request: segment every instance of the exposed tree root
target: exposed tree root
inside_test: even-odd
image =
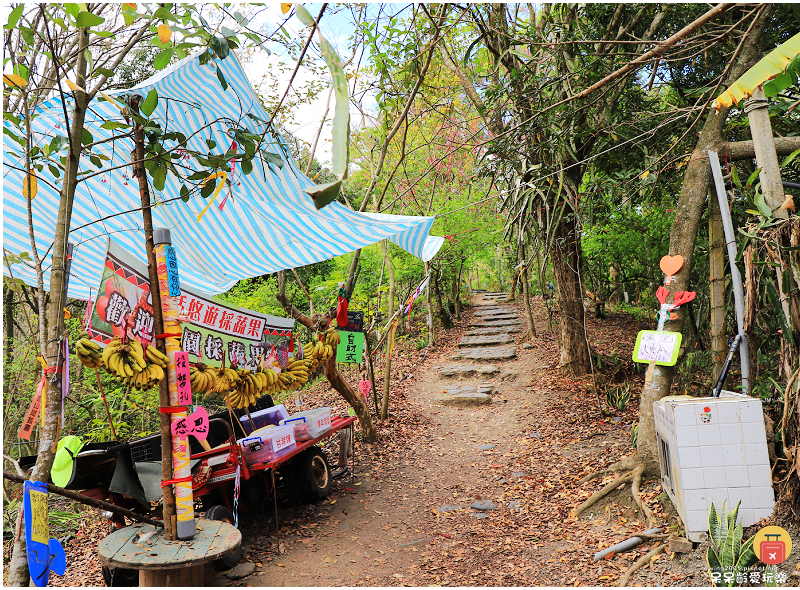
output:
[[[632,565],[623,575],[618,582],[617,587],[626,587],[631,577],[636,571],[650,562],[650,560],[666,550],[667,544],[662,544],[655,548],[643,556]]]
[[[635,462],[634,456],[628,456],[614,463],[607,468],[597,471],[586,476],[581,479],[577,484],[582,484],[594,479],[610,474],[622,471],[628,471],[636,469],[637,466]]]
[[[641,467],[634,471],[635,475],[631,488],[632,495],[640,511],[645,517],[648,528],[654,526],[652,520],[652,512],[647,505],[642,502],[640,488],[642,479],[643,467]]]
[[[600,499],[608,494],[623,484],[633,480],[637,475],[640,476],[644,468],[637,468],[637,469],[629,473],[619,477],[612,481],[599,491],[594,494],[574,510],[574,515],[577,519],[581,513],[594,504]]]
[[[642,501],[640,488],[645,467],[636,463],[635,456],[628,456],[602,470],[589,474],[577,482],[581,484],[605,475],[622,471],[630,472],[617,478],[592,495],[588,499],[575,509],[574,516],[579,517],[581,513],[624,483],[631,481],[631,493],[639,509],[644,516],[649,527],[653,527],[652,512],[646,504]]]

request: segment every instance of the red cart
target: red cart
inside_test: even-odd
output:
[[[315,438],[297,443],[295,448],[274,461],[247,464],[239,445],[231,421],[220,417],[212,417],[209,423],[209,444],[222,443],[204,451],[196,440],[191,440],[191,460],[200,462],[193,471],[193,494],[196,501],[200,500],[207,519],[237,523],[234,514],[247,513],[263,505],[272,494],[276,521],[278,527],[277,486],[288,488],[291,496],[310,503],[327,498],[334,479],[347,473],[347,457],[352,455],[353,427],[356,417],[337,417],[332,419],[330,429]],[[123,494],[110,491],[111,478],[122,451],[130,451],[130,459],[134,464],[159,463],[161,458],[160,433],[119,445],[97,444],[89,445],[76,456],[77,471],[82,475],[66,487],[83,490],[84,494],[144,513],[142,504]],[[138,571],[118,568],[114,571],[104,566],[103,573],[108,586],[138,585]],[[242,549],[219,560],[218,566],[229,569],[242,558]],[[108,515],[117,527],[127,526],[123,516]],[[334,452],[337,456],[335,470],[331,465]],[[239,487],[237,491],[237,470]]]

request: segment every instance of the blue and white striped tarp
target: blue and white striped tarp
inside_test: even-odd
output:
[[[237,162],[227,184],[198,224],[197,217],[209,202],[195,191],[187,204],[179,199],[181,185],[172,175],[160,193],[151,186],[154,226],[169,228],[178,253],[183,285],[211,294],[228,291],[238,280],[326,260],[387,239],[427,262],[440,249],[444,238],[427,236],[435,218],[354,212],[336,201],[317,212],[310,197],[301,191],[313,186],[274,135],[267,133],[263,151],[278,154],[285,164],[281,167],[256,157],[252,172],[245,177]],[[150,120],[157,120],[165,131],[181,131],[189,140],[190,149],[206,153],[223,154],[232,146],[231,127],[240,126],[260,135],[268,118],[235,56],[201,65],[197,54],[176,63],[133,89],[108,94],[113,97],[137,93],[145,96],[156,87],[160,101]],[[72,213],[70,241],[75,244],[69,297],[87,299],[98,286],[108,236],[141,260],[146,260],[139,188],[129,165],[134,142],[126,138],[96,145],[92,151],[109,159],[101,163],[103,169],[117,168],[79,182]],[[22,148],[5,136],[3,174],[4,248],[12,253],[31,252],[26,203],[22,189],[25,161]],[[38,193],[32,203],[34,233],[39,256],[45,254],[45,286],[49,285],[50,254],[55,230],[61,184],[46,167],[38,175]],[[62,101],[57,96],[38,108],[32,122],[35,145],[44,148],[57,135],[66,136]],[[105,121],[123,122],[118,108],[104,100],[94,100],[87,113],[86,127],[95,142],[112,137],[113,131],[100,128]],[[15,277],[35,286],[36,278],[33,269],[17,263],[12,268]],[[81,161],[81,172],[88,176],[99,170],[86,156]],[[229,86],[224,92],[216,74],[218,66]],[[192,168],[195,162],[187,155],[179,164]],[[72,115],[72,99],[68,96],[66,109]],[[209,149],[206,139],[216,142],[215,149]]]

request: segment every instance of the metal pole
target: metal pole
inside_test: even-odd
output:
[[[166,354],[169,360],[167,373],[170,407],[179,406],[175,354],[181,350],[181,329],[178,320],[178,308],[177,297],[170,296],[170,290],[167,273],[167,259],[164,247],[171,244],[170,230],[157,227],[154,231],[154,252],[156,259],[166,348]],[[175,482],[176,524],[176,536],[180,539],[190,539],[196,534],[190,464],[189,458],[191,453],[188,439],[172,435],[172,456],[173,478],[178,480],[188,478],[190,480]],[[187,416],[187,410],[169,414],[171,425]]]
[[[708,154],[716,189],[723,225],[728,253],[734,295],[738,334],[742,336],[742,341],[740,347],[740,355],[742,379],[742,393],[747,394],[749,390],[750,369],[749,364],[749,349],[747,337],[743,329],[744,307],[744,296],[741,275],[736,265],[737,249],[732,221],[717,151],[709,150]]]

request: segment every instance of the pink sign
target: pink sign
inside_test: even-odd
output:
[[[359,382],[359,389],[366,400],[367,396],[371,389],[371,384],[369,381],[363,380]]]
[[[176,421],[172,425],[172,432],[174,436],[178,436],[183,439],[188,435],[192,435],[199,440],[204,440],[207,438],[209,426],[209,418],[206,409],[200,405],[192,414]]]
[[[192,405],[192,396],[190,380],[190,366],[187,352],[180,351],[175,353],[176,373],[176,377],[178,396],[178,405]]]

